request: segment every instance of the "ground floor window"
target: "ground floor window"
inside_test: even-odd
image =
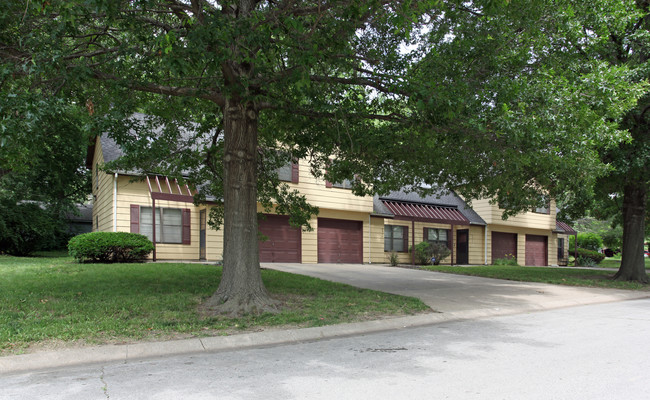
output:
[[[449,233],[447,229],[425,228],[424,233],[424,237],[426,242],[433,243],[438,243],[448,245],[448,241]]]
[[[174,208],[157,208],[155,210],[156,243],[182,243],[182,210]],[[145,235],[151,240],[153,240],[153,216],[151,207],[141,207],[140,212],[140,233]]]
[[[385,251],[405,252],[408,251],[408,227],[404,226],[397,226],[385,225],[384,227]]]

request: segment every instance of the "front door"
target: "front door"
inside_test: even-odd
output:
[[[456,246],[457,257],[456,264],[469,264],[468,254],[469,230],[465,229],[463,230],[457,230],[457,241]]]
[[[199,257],[200,260],[206,260],[206,210],[200,210],[199,219],[200,217],[199,226],[200,230],[199,243],[200,244],[199,251],[200,252]]]

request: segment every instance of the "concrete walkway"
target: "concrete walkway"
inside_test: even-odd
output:
[[[266,268],[301,274],[375,290],[419,298],[437,312],[428,314],[372,321],[302,329],[276,330],[244,334],[170,341],[101,346],[32,353],[23,355],[0,357],[0,374],[16,373],[84,364],[99,363],[131,362],[138,359],[204,352],[214,352],[303,342],[420,326],[456,320],[471,319],[598,303],[619,301],[650,297],[650,292],[608,289],[582,288],[532,283],[525,283],[390,267],[382,265],[314,264],[262,264]]]

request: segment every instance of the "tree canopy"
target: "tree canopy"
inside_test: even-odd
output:
[[[292,159],[307,159],[314,174],[333,182],[350,179],[356,194],[380,193],[410,185],[420,188],[434,186],[453,189],[467,198],[489,197],[508,204],[510,214],[525,210],[551,196],[577,203],[593,186],[594,178],[605,171],[595,148],[614,145],[628,136],[617,122],[644,91],[644,85],[632,79],[628,66],[575,56],[600,45],[611,33],[638,17],[633,2],[602,0],[592,2],[479,0],[472,1],[304,0],[139,0],[135,1],[63,0],[2,3],[1,7],[0,51],[3,80],[60,93],[82,105],[84,99],[94,107],[96,129],[106,129],[130,155],[123,162],[132,163],[144,171],[190,176],[203,193],[223,199],[223,210],[214,214],[217,224],[223,215],[224,243],[224,275],[216,295],[205,304],[206,310],[232,312],[267,310],[271,303],[260,280],[257,246],[257,202],[280,204],[280,210],[293,214],[293,224],[302,225],[315,210],[272,177],[277,167]],[[127,117],[137,110],[153,117],[150,121],[137,123]]]

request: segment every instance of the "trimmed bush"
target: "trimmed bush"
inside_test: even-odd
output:
[[[131,262],[144,260],[153,251],[154,245],[146,236],[139,234],[123,232],[91,232],[73,237],[68,243],[69,254],[80,262]]]
[[[578,248],[582,248],[596,251],[600,250],[603,246],[603,240],[600,235],[590,232],[582,232],[578,234]],[[575,246],[575,240],[574,236],[569,236],[569,247],[571,248]]]
[[[591,266],[596,265],[600,263],[605,257],[605,255],[596,251],[580,248],[579,247],[577,252],[578,256],[578,264],[576,265]],[[574,255],[574,249],[570,249],[570,255]],[[584,263],[587,259],[592,262]]]

